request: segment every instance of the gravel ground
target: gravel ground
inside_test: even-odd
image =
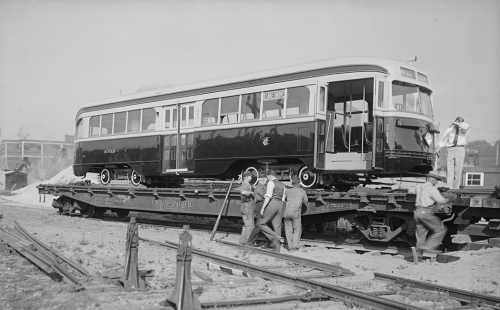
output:
[[[139,249],[139,269],[155,269],[155,276],[148,284],[152,291],[146,294],[129,294],[111,291],[99,292],[95,291],[71,292],[65,283],[55,283],[23,259],[15,259],[16,255],[0,254],[2,261],[0,268],[2,275],[9,274],[0,283],[0,309],[68,309],[68,303],[75,309],[150,309],[159,308],[158,303],[171,295],[175,283],[176,251],[141,241]],[[476,251],[453,253],[461,258],[453,263],[442,264],[428,260],[416,265],[403,255],[388,255],[373,251],[361,255],[350,249],[330,249],[319,246],[302,248],[293,255],[343,267],[355,272],[355,276],[319,279],[324,282],[360,290],[382,290],[388,286],[373,279],[373,273],[378,272],[472,291],[500,296],[500,247]],[[84,219],[79,217],[59,215],[54,208],[35,202],[24,202],[19,198],[12,201],[12,197],[0,196],[0,214],[3,214],[0,224],[12,227],[15,220],[39,239],[72,260],[81,260],[83,265],[96,279],[91,284],[95,286],[104,285],[99,280],[102,275],[120,275],[123,270],[127,224],[123,223]],[[192,274],[193,287],[201,302],[274,297],[306,293],[303,289],[258,278],[250,279],[228,274],[207,267],[206,261],[194,256],[191,268],[213,278],[215,283],[207,284]],[[274,258],[244,252],[219,243],[209,241],[210,232],[191,230],[193,247],[262,266],[284,266]],[[139,227],[139,236],[150,240],[178,242],[181,229],[146,226]],[[313,309],[338,309],[342,305],[325,303],[309,304]],[[238,234],[218,233],[217,238],[237,243]]]

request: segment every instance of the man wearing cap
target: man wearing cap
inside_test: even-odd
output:
[[[413,193],[416,194],[416,209],[414,212],[414,217],[416,225],[417,250],[432,253],[438,253],[442,252],[438,248],[446,233],[447,230],[438,217],[432,213],[432,208],[435,203],[446,203],[450,200],[444,197],[443,197],[436,187],[436,185],[441,178],[435,171],[428,174],[427,182],[420,184],[415,187],[409,189],[409,193]],[[430,230],[433,233],[429,236]]]
[[[281,216],[280,209],[285,198],[285,189],[283,184],[277,180],[275,171],[269,170],[267,173],[267,177],[268,181],[266,191],[264,202],[260,211],[261,217],[257,223],[257,227],[252,232],[248,240],[248,244],[253,244],[255,241],[260,231],[265,235],[267,239],[271,241],[271,245],[274,251],[279,252],[280,250],[280,238],[269,225],[277,222],[278,216],[281,223]]]
[[[286,208],[283,215],[285,226],[285,231],[288,247],[289,252],[298,251],[302,231],[301,216],[302,205],[308,203],[308,198],[306,193],[303,189],[299,187],[300,181],[295,175],[291,180],[292,185],[291,189],[286,190]]]
[[[251,233],[255,227],[254,223],[254,219],[255,201],[254,199],[255,195],[251,184],[250,184],[253,174],[249,171],[245,171],[242,176],[243,181],[240,187],[241,201],[241,210],[243,222],[242,232],[240,237],[239,242],[242,245],[246,244]]]
[[[458,189],[460,186],[463,167],[465,156],[466,134],[470,124],[465,123],[463,117],[457,117],[450,127],[446,129],[438,145],[438,147],[435,153],[438,154],[439,150],[444,147],[447,147],[447,184],[450,189]]]

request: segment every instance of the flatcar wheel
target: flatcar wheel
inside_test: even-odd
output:
[[[316,188],[318,185],[318,174],[314,173],[307,168],[307,166],[303,166],[299,171],[299,175],[298,175],[300,182],[300,184],[303,188],[310,189]]]
[[[80,211],[82,217],[87,218],[91,218],[94,214],[94,206],[89,204],[86,204],[80,207],[83,208]]]
[[[117,210],[116,212],[118,217],[123,218],[127,217],[129,213],[129,210]]]
[[[140,184],[141,178],[140,174],[133,170],[130,175],[130,179],[131,183],[135,186],[138,186]]]
[[[99,174],[99,180],[101,184],[106,185],[110,183],[111,179],[111,174],[110,170],[106,169],[103,169]]]
[[[244,172],[249,171],[255,176],[251,178],[250,184],[252,185],[256,185],[258,181],[258,176],[259,172],[257,168],[253,166],[248,166],[244,171]]]
[[[349,244],[353,244],[358,243],[365,239],[364,235],[360,230],[353,226],[353,230],[349,232],[337,230],[337,236],[344,242]]]

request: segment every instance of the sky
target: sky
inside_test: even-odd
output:
[[[133,93],[143,86],[156,83],[179,85],[337,57],[352,56],[378,56],[404,60],[417,55],[416,67],[428,73],[432,82],[435,120],[442,130],[458,116],[462,116],[469,125],[468,141],[482,139],[492,143],[500,138],[500,0],[486,0],[266,0],[159,1],[113,0],[0,0],[0,121],[1,139],[17,139],[23,137],[47,140],[64,140],[64,134],[74,135],[76,113],[86,102]]]

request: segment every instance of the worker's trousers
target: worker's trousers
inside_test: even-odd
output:
[[[251,233],[255,227],[254,218],[255,203],[252,200],[247,202],[242,202],[241,209],[242,218],[243,222],[242,230],[239,242],[242,245],[246,244]]]
[[[431,213],[431,207],[418,207],[414,212],[414,218],[416,222],[416,228],[417,248],[421,250],[435,250],[440,244],[447,232],[447,228],[443,225],[441,220],[435,215]],[[431,233],[429,236],[429,231]]]
[[[283,202],[273,199],[269,203],[267,207],[265,208],[264,213],[258,221],[256,226],[251,233],[247,243],[251,244],[255,241],[259,233],[262,232],[266,237],[269,241],[279,242],[280,238],[275,232],[269,225],[277,222],[278,216],[281,223],[281,219],[280,208]]]
[[[285,227],[285,231],[288,247],[289,250],[294,249],[298,249],[302,231],[301,217],[296,218],[284,218]]]
[[[462,173],[465,157],[465,147],[448,147],[447,158],[447,184],[450,189],[459,189],[461,183]]]

